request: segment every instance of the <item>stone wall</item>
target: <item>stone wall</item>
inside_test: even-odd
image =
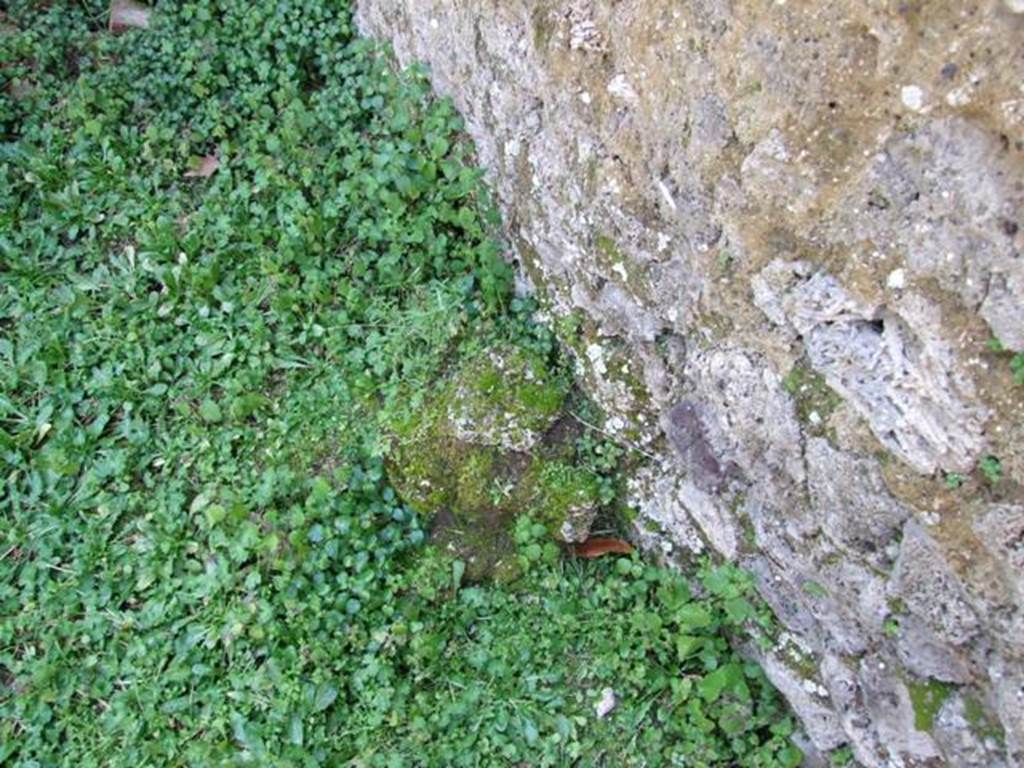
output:
[[[359,22],[366,33],[391,40],[401,63],[427,62],[437,91],[455,99],[502,206],[513,253],[578,365],[583,383],[609,414],[607,428],[647,458],[630,483],[638,538],[671,562],[711,549],[751,569],[786,631],[761,662],[803,721],[812,762],[847,744],[863,766],[1008,766],[1024,764],[1024,385],[1013,380],[1014,352],[1024,349],[1024,8],[1020,0],[965,2],[907,0],[359,0]]]

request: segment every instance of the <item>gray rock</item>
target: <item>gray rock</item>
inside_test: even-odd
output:
[[[910,510],[896,501],[886,487],[877,461],[836,450],[823,438],[808,439],[805,455],[808,471],[808,482],[813,508],[823,513],[818,519],[823,530],[834,542],[867,561],[877,568],[886,569],[891,566],[890,545],[898,536],[903,523],[910,515]]]
[[[826,633],[818,619],[806,594],[794,580],[790,579],[788,570],[783,567],[783,561],[773,557],[755,556],[743,560],[744,567],[754,575],[759,591],[776,616],[785,627],[801,639],[805,645],[816,651],[821,651],[825,646]],[[795,558],[796,553],[789,552]]]
[[[666,560],[677,560],[681,552],[683,559],[708,551],[704,536],[680,499],[679,486],[684,480],[654,467],[645,467],[630,478],[628,488],[628,502],[637,512],[635,524],[635,535],[646,544],[646,550],[659,550]]]
[[[899,557],[890,587],[890,595],[901,600],[910,612],[918,617],[939,637],[955,645],[967,643],[978,633],[980,626],[979,618],[968,600],[964,588],[943,557],[940,549],[918,522],[910,521],[905,525]]]
[[[1008,586],[1012,595],[1011,602],[1024,611],[1024,506],[1008,504],[996,504],[989,507],[975,519],[973,527],[980,540],[984,542],[988,550],[998,559],[1004,584]]]
[[[913,616],[900,616],[898,620],[898,632],[895,642],[896,653],[900,661],[907,670],[922,679],[933,679],[956,683],[966,683],[970,681],[971,675],[969,664],[962,651],[939,639],[933,631],[921,620]]]
[[[859,661],[858,676],[867,711],[874,723],[874,729],[879,747],[887,759],[881,765],[913,765],[936,759],[940,756],[937,746],[930,734],[917,730],[914,708],[908,689],[895,672],[899,669],[885,656],[867,655]]]
[[[977,714],[968,712],[970,706],[961,692],[955,692],[947,699],[936,716],[933,729],[934,738],[945,753],[959,755],[960,765],[970,768],[1005,768],[1009,765],[998,742],[998,733],[990,724],[977,720]]]
[[[692,554],[706,552],[708,541],[715,550],[729,558],[735,558],[738,550],[738,532],[735,520],[722,503],[704,491],[689,478],[670,471],[648,469],[637,474],[630,482],[630,503],[638,512],[636,527],[642,530],[653,526],[673,544]]]
[[[984,444],[984,425],[989,412],[978,402],[969,378],[958,369],[951,344],[940,335],[938,310],[921,297],[906,297],[892,309],[859,301],[833,277],[823,272],[811,273],[806,264],[797,262],[790,267],[776,260],[754,282],[755,300],[769,318],[783,323],[804,340],[811,364],[865,419],[880,442],[923,474],[941,469],[969,471]]]
[[[760,660],[767,676],[786,698],[799,717],[806,733],[813,745],[819,750],[826,751],[836,748],[847,742],[848,738],[832,706],[826,689],[813,677],[808,677],[785,660],[775,653],[768,653]]]
[[[685,401],[670,409],[667,419],[666,434],[670,443],[690,471],[694,484],[705,492],[716,493],[723,487],[726,481],[726,470],[715,455],[707,437],[707,432],[696,404],[690,401]]]
[[[721,347],[703,352],[697,351],[687,357],[685,375],[694,388],[694,399],[702,404],[701,423],[704,436],[718,462],[726,467],[725,473],[730,475],[729,464],[736,465],[731,474],[741,474],[756,483],[764,481],[769,489],[785,485],[799,485],[806,479],[801,447],[800,429],[790,400],[781,387],[781,377],[772,371],[763,355],[749,349]]]
[[[1014,766],[1024,765],[1024,667],[1019,660],[1009,663],[998,659],[989,670],[989,677],[992,682],[992,692],[994,700],[994,710],[1002,730],[1002,737],[1005,742],[1009,765]]]
[[[832,654],[828,654],[821,660],[820,671],[823,682],[829,693],[831,701],[857,759],[865,765],[878,764],[878,754],[884,751],[879,743],[874,720],[866,710],[863,691],[859,679],[857,663]]]
[[[1024,204],[1024,193],[1007,171],[999,139],[961,117],[935,120],[905,134],[895,133],[835,207],[834,222],[839,239],[850,244],[868,239],[905,252],[911,275],[935,277],[945,289],[959,295],[967,306],[979,311],[997,337],[1015,350],[1024,346],[1024,266],[1013,230]]]

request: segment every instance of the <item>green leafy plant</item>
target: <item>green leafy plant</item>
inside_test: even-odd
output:
[[[1003,469],[1002,464],[999,458],[994,456],[985,456],[979,463],[979,468],[988,482],[992,484],[998,484],[1001,480],[1003,476]]]

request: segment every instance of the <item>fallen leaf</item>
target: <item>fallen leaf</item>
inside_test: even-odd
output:
[[[109,32],[118,33],[128,29],[148,29],[152,9],[133,0],[112,0],[110,6]]]
[[[590,559],[601,557],[608,554],[631,554],[635,549],[628,543],[618,538],[604,538],[596,537],[579,544],[573,545],[573,554],[578,557]]]
[[[219,158],[215,155],[207,155],[202,158],[197,167],[184,173],[185,178],[208,178],[216,172],[219,167]]]

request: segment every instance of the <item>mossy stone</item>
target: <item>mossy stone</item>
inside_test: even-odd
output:
[[[511,524],[518,515],[531,514],[554,534],[575,540],[585,536],[599,499],[599,480],[591,471],[573,464],[575,430],[555,428],[556,422],[567,423],[565,408],[569,380],[559,372],[549,370],[546,361],[525,350],[514,348],[487,353],[461,366],[438,388],[437,393],[390,425],[393,444],[387,468],[390,481],[405,501],[432,521],[433,539],[465,561],[467,579],[515,577]]]
[[[586,469],[566,462],[556,461],[533,461],[522,483],[522,507],[531,512],[536,519],[546,525],[553,535],[571,541],[578,541],[585,537],[594,513],[599,503],[600,488],[598,478]]]
[[[454,436],[461,440],[498,447],[508,451],[527,451],[535,446],[561,413],[569,388],[568,378],[560,372],[552,372],[544,358],[521,349],[514,348],[484,355],[462,367],[448,385],[446,395],[448,414]]]

